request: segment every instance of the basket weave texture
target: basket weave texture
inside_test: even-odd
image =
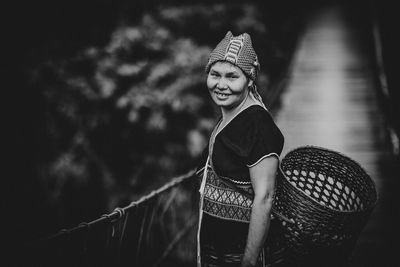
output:
[[[335,255],[337,259],[344,259],[349,256],[357,239],[377,201],[377,194],[374,182],[361,166],[357,162],[338,152],[315,146],[303,146],[295,149],[286,154],[281,161],[277,179],[277,186],[274,205],[274,213],[279,218],[285,218],[282,222],[286,245],[292,252],[292,256],[297,260],[303,258],[327,255]]]

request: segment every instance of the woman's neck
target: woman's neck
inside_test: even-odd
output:
[[[235,107],[231,109],[226,109],[222,108],[221,110],[222,116],[222,120],[223,122],[227,122],[231,120],[234,117],[243,109],[255,103],[253,99],[250,97],[249,96],[250,93],[248,93],[244,99],[240,104]]]

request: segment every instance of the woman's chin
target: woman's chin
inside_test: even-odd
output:
[[[227,106],[231,105],[230,104],[229,98],[224,99],[216,98],[218,97],[214,98],[214,100],[215,104],[221,107]]]

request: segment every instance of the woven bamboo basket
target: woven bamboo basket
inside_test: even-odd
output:
[[[377,201],[377,194],[374,182],[366,172],[357,162],[338,152],[315,146],[304,146],[291,151],[282,158],[277,180],[277,186],[274,205],[274,214],[281,219],[286,245],[291,251],[292,259],[298,263],[302,261],[306,262],[312,259],[326,259],[332,263],[323,266],[336,266],[332,260],[341,261],[346,261],[350,255],[357,239]]]

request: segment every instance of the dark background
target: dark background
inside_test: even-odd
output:
[[[210,102],[204,86],[205,77],[203,72],[208,54],[229,29],[236,35],[246,31],[251,35],[262,66],[259,83],[263,96],[268,100],[268,94],[274,91],[286,69],[302,26],[302,18],[312,6],[290,1],[269,2],[251,1],[244,4],[238,1],[129,1],[52,1],[18,2],[6,6],[3,11],[8,14],[3,37],[5,65],[5,126],[5,184],[1,211],[7,219],[3,228],[6,239],[12,246],[55,233],[59,229],[72,227],[83,221],[91,221],[103,214],[125,205],[194,167],[218,111]]]
[[[194,167],[217,113],[205,90],[203,69],[209,52],[229,29],[235,34],[246,31],[252,36],[254,47],[259,54],[262,71],[259,82],[263,97],[272,109],[279,109],[279,99],[270,100],[280,86],[303,26],[304,18],[317,4],[313,1],[250,1],[244,4],[239,1],[136,1],[112,0],[61,1],[34,1],[18,2],[4,6],[3,39],[3,92],[5,122],[3,143],[4,165],[1,208],[4,242],[11,248],[53,233],[62,228],[72,227],[83,221],[91,221],[103,214],[125,205]],[[389,124],[398,135],[400,128],[398,117],[400,96],[397,74],[399,40],[397,36],[398,14],[390,1],[371,1],[360,5],[369,5],[380,27],[384,65],[387,76],[389,94],[381,96]],[[361,4],[354,0],[355,7]]]

